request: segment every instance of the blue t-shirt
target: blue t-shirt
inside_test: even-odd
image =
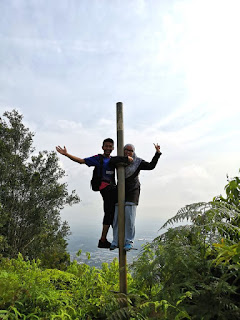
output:
[[[110,158],[103,157],[103,161],[102,176],[102,181],[104,181],[110,184],[114,184],[115,186],[115,178],[114,169],[109,167],[109,164]],[[98,167],[100,171],[100,157],[99,155],[95,155],[95,156],[84,158],[85,162],[88,167],[95,166],[93,167]]]

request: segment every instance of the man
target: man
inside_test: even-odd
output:
[[[103,141],[102,147],[103,151],[102,175],[101,182],[99,188],[99,190],[102,196],[103,200],[104,213],[102,233],[98,245],[99,248],[110,248],[111,243],[107,241],[107,236],[110,225],[112,226],[115,207],[115,204],[117,200],[117,191],[115,181],[115,176],[114,169],[109,166],[110,156],[111,153],[114,149],[114,141],[110,138],[108,138]],[[100,171],[100,163],[101,155],[97,155],[83,159],[72,155],[68,153],[66,147],[62,148],[59,146],[55,148],[59,153],[67,157],[72,160],[81,164],[85,164],[90,167],[92,166],[97,167]],[[115,157],[115,163],[123,162],[127,164],[131,161],[131,157]]]

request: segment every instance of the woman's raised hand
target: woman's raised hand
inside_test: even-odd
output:
[[[160,153],[160,144],[159,146],[157,142],[157,144],[153,143],[157,152]]]

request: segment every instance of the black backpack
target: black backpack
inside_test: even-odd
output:
[[[100,160],[100,166],[99,168],[97,167],[94,168],[92,178],[90,183],[91,185],[92,190],[95,191],[99,191],[99,188],[101,183],[102,177],[103,161],[103,155],[101,154],[99,154]],[[100,172],[100,176],[99,174]]]

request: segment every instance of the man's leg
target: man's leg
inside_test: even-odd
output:
[[[109,186],[100,191],[103,199],[103,204],[104,212],[103,225],[101,237],[98,244],[98,247],[103,248],[109,248],[111,244],[111,243],[107,241],[107,236],[110,225],[112,225],[113,221],[114,210],[115,204],[116,198],[115,200],[116,194],[116,189],[114,189],[110,186]]]
[[[98,244],[98,248],[110,248],[111,243],[107,240],[107,235],[110,225],[103,224],[101,238],[99,240]]]
[[[102,232],[101,237],[100,241],[101,239],[101,241],[105,241],[107,237],[107,235],[110,225],[105,225],[103,224]]]

